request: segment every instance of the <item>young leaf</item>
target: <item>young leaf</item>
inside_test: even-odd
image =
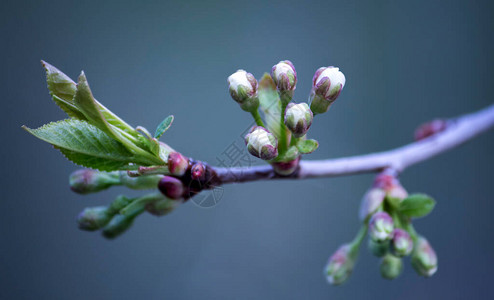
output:
[[[263,112],[266,126],[269,131],[279,137],[280,132],[281,102],[277,91],[276,86],[273,80],[269,74],[265,73],[259,82],[258,96],[259,98],[260,107]]]
[[[422,217],[430,213],[433,209],[435,205],[435,201],[429,196],[424,194],[412,194],[406,198],[402,201],[399,207],[399,212],[404,215],[410,217]]]
[[[138,137],[141,142],[145,145],[150,152],[158,156],[159,156],[160,145],[157,139],[152,137],[150,133],[147,130],[147,129],[141,126],[137,126],[136,129],[137,132],[142,133]]]
[[[297,147],[301,154],[308,154],[314,152],[318,147],[319,146],[318,141],[317,141],[313,139],[310,139],[306,140],[301,140],[297,143]]]
[[[48,88],[53,99],[70,117],[83,120],[87,120],[84,114],[80,111],[75,102],[74,98],[76,93],[77,87],[76,83],[65,74],[55,67],[44,61],[41,62],[46,71],[47,77]],[[99,110],[108,123],[128,133],[133,134],[134,132],[133,128],[105,107],[94,98],[94,101]]]
[[[30,129],[24,126],[23,128],[35,136],[53,145],[58,149],[70,160],[79,165],[104,171],[110,171],[124,168],[130,163],[134,163],[138,164],[145,163],[131,153],[121,144],[96,127],[84,121],[71,119],[50,123],[36,129]]]
[[[41,61],[43,66],[46,71],[47,83],[50,94],[55,103],[71,117],[82,120],[86,120],[85,116],[78,109],[75,105],[73,101],[74,96],[76,91],[76,86],[75,82],[62,72],[55,67],[44,61]]]
[[[101,110],[100,110],[102,106],[95,100],[90,89],[84,73],[82,71],[78,81],[76,93],[74,99],[75,104],[88,120],[88,122],[97,127],[114,139],[120,142],[130,151],[137,153],[142,153],[142,149],[140,149],[139,141],[137,137],[138,133],[134,130],[135,135],[131,135],[110,124],[104,116]]]
[[[163,120],[156,129],[154,136],[157,140],[158,139],[170,128],[172,123],[174,119],[174,115],[170,115]]]

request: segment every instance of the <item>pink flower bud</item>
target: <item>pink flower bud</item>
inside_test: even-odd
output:
[[[405,199],[408,195],[407,191],[403,187],[395,176],[386,173],[382,173],[375,177],[374,187],[383,189],[386,193],[386,197],[397,199],[401,202],[401,200]]]
[[[359,211],[359,217],[361,221],[365,221],[369,217],[377,211],[382,204],[386,195],[386,193],[383,189],[379,188],[370,188],[363,197],[361,203]]]
[[[292,174],[297,170],[299,163],[300,157],[297,157],[297,158],[291,161],[285,162],[275,162],[271,164],[273,168],[275,173],[282,176],[288,176]]]
[[[437,119],[423,124],[418,127],[415,132],[414,136],[416,141],[424,139],[442,131],[446,129],[447,125],[447,121],[439,119]]]
[[[158,189],[167,197],[175,200],[183,198],[184,192],[184,186],[182,182],[178,179],[170,176],[164,176],[160,181],[158,184]]]
[[[338,285],[344,283],[348,279],[352,272],[355,262],[355,258],[351,254],[351,245],[347,244],[340,246],[340,247],[329,259],[325,269],[326,278],[329,283],[333,285]]]
[[[205,169],[204,165],[200,162],[198,162],[193,165],[191,169],[191,178],[194,180],[204,180],[205,176]]]
[[[278,154],[278,142],[275,136],[263,127],[259,126],[254,126],[249,133],[245,136],[245,140],[249,153],[256,157],[260,158],[264,160],[270,160],[276,158]]]
[[[297,74],[294,65],[288,60],[284,60],[286,61],[281,61],[273,67],[271,71],[271,75],[279,91],[292,91],[296,88],[297,78]]]
[[[369,222],[369,234],[372,239],[378,242],[385,241],[391,239],[394,227],[393,220],[386,212],[376,212],[371,218]]]
[[[257,109],[259,105],[259,101],[257,97],[257,89],[258,85],[257,81],[253,75],[243,70],[238,70],[233,74],[229,76],[227,80],[229,85],[229,91],[231,96],[236,102],[240,104],[241,108],[246,111],[252,111]]]
[[[394,255],[400,257],[409,255],[412,252],[413,248],[413,241],[409,233],[403,229],[395,228],[393,232],[393,237],[391,243],[391,247]]]
[[[113,185],[117,185],[121,184],[120,177],[118,172],[103,172],[95,170],[89,169],[83,169],[75,171],[71,174],[69,178],[69,182],[71,190],[77,193],[81,194],[85,194],[97,192],[108,188]]]
[[[185,157],[180,153],[176,152],[173,152],[169,154],[168,159],[168,167],[170,174],[176,176],[180,176],[184,175],[188,167],[188,159]]]
[[[284,120],[285,124],[295,137],[300,137],[306,134],[310,127],[312,123],[313,119],[313,114],[309,107],[306,103],[294,104],[296,103],[289,103],[286,108],[285,112],[285,116]]]
[[[437,271],[438,265],[437,256],[435,252],[429,243],[425,238],[420,236],[417,240],[417,244],[412,254],[412,260],[411,258],[412,265],[418,274],[425,277],[429,277],[433,275]]]
[[[340,68],[329,66],[331,67],[323,67],[318,69],[315,73],[313,80],[313,85],[311,93],[311,107],[310,107],[314,114],[318,114],[326,112],[329,108],[331,104],[335,101],[341,92],[345,84],[346,80],[344,74],[338,69]]]

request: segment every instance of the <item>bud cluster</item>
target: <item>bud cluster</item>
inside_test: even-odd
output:
[[[368,246],[371,253],[376,256],[381,258],[380,267],[381,276],[386,279],[396,279],[403,270],[403,258],[411,255],[411,264],[418,274],[427,277],[432,276],[437,270],[437,255],[426,239],[418,235],[412,225],[412,218],[421,217],[429,213],[435,204],[431,197],[421,194],[415,194],[409,195],[392,172],[386,171],[377,175],[371,188],[364,195],[358,216],[363,222],[363,228],[367,229],[369,239]],[[326,270],[328,281],[333,284],[340,284],[347,279],[355,263],[357,251],[363,239],[363,235],[359,234],[353,243],[342,246],[331,258]]]
[[[272,165],[275,173],[281,176],[288,176],[296,172],[301,154],[309,154],[318,148],[318,142],[314,140],[306,140],[306,135],[313,122],[314,114],[325,112],[319,107],[324,106],[326,102],[334,102],[343,88],[345,82],[345,78],[338,68],[331,67],[318,69],[314,75],[311,102],[307,103],[296,103],[292,102],[298,79],[296,70],[292,62],[288,60],[283,60],[273,66],[269,75],[265,75],[258,84],[253,75],[243,70],[239,70],[228,77],[230,95],[240,105],[242,109],[251,113],[257,125],[245,137],[248,152],[254,156],[267,161]],[[323,97],[324,103],[318,105],[319,97]],[[265,120],[261,119],[260,111],[264,114]]]

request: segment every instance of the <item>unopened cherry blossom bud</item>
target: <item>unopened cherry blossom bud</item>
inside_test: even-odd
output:
[[[310,98],[311,98],[311,105],[310,107],[314,115],[326,112],[329,108],[331,104],[335,101],[341,92],[345,84],[345,77],[343,73],[338,69],[340,68],[329,66],[331,67],[323,67],[318,69],[315,74],[313,78],[313,85]]]
[[[385,256],[384,256],[381,262],[380,267],[380,271],[381,275],[383,278],[391,280],[397,278],[401,273],[403,269],[403,264],[402,259],[399,258],[389,254]]]
[[[184,187],[183,183],[179,179],[169,176],[164,176],[160,181],[158,184],[158,188],[161,192],[163,194],[167,197],[175,200],[183,198],[184,192]]]
[[[177,206],[179,202],[170,199],[164,198],[166,199],[162,199],[148,203],[145,207],[146,211],[153,215],[158,216],[162,216],[167,214],[174,210]]]
[[[92,207],[86,208],[78,215],[77,220],[78,225],[80,229],[90,231],[98,230],[104,226],[109,222],[112,217],[112,215],[108,212],[108,208],[104,206],[97,207]]]
[[[437,257],[435,252],[427,240],[423,237],[419,236],[416,241],[416,244],[412,254],[412,258],[411,259],[412,265],[418,274],[423,276],[428,277],[432,276],[437,270],[438,266],[438,262]]]
[[[309,107],[306,103],[294,104],[296,103],[289,103],[285,111],[285,116],[284,120],[285,124],[295,137],[300,137],[306,134],[310,127],[312,123],[313,119],[313,114]]]
[[[271,164],[273,168],[275,173],[282,176],[288,176],[294,173],[297,169],[299,165],[300,156],[295,159],[290,161],[284,162],[275,162]]]
[[[245,111],[251,112],[257,110],[259,105],[259,101],[257,97],[257,89],[258,85],[257,81],[253,75],[243,70],[239,70],[228,77],[229,91],[231,96],[236,102],[240,104],[241,108]]]
[[[103,229],[103,235],[105,238],[112,239],[118,236],[124,232],[131,227],[136,216],[129,216],[118,214],[114,216],[113,217],[110,221]]]
[[[386,197],[392,202],[395,202],[395,204],[399,204],[402,200],[408,197],[408,193],[400,183],[398,179],[393,175],[385,173],[382,173],[375,177],[374,187],[383,189],[386,193]]]
[[[404,230],[399,228],[395,228],[392,235],[393,235],[391,242],[391,246],[393,254],[396,256],[401,257],[409,255],[412,252],[413,248],[413,241],[410,235],[407,231]]]
[[[118,172],[105,172],[89,169],[83,169],[75,171],[71,174],[69,178],[69,182],[71,190],[77,193],[81,194],[85,194],[97,192],[108,188],[113,185],[117,185],[121,184],[120,180],[120,176]]]
[[[369,222],[369,234],[371,238],[378,242],[385,241],[391,239],[394,227],[393,220],[386,212],[376,212],[371,218]]]
[[[439,119],[434,120],[421,125],[417,128],[414,134],[415,140],[421,140],[434,135],[446,129],[448,124],[447,125],[447,121]]]
[[[373,255],[378,256],[376,257],[381,257],[388,253],[389,251],[390,244],[389,241],[386,241],[378,242],[370,238],[369,241],[368,245],[369,249]]]
[[[191,178],[194,180],[203,180],[205,179],[206,171],[204,164],[200,162],[196,163],[191,167]]]
[[[281,93],[289,92],[289,98],[287,102],[290,100],[293,94],[293,90],[296,88],[297,78],[297,74],[294,65],[288,60],[281,61],[273,67],[272,66],[271,75],[278,89]]]
[[[371,188],[366,192],[361,201],[359,212],[359,218],[362,222],[366,220],[378,210],[381,206],[383,202],[386,195],[385,191],[380,188]]]
[[[256,157],[260,158],[264,160],[270,160],[276,158],[278,154],[278,142],[275,136],[263,127],[259,126],[254,126],[249,133],[245,136],[245,140],[249,153]]]
[[[351,247],[348,243],[340,247],[330,258],[325,268],[325,272],[326,278],[329,283],[333,285],[338,285],[344,283],[348,279],[352,272],[354,267],[356,258],[354,254],[352,254]]]
[[[170,174],[176,176],[180,176],[184,175],[188,167],[188,159],[178,152],[173,152],[169,154],[168,159],[168,167]]]

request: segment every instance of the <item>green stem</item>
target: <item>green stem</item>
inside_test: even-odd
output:
[[[354,257],[357,254],[361,244],[365,237],[367,233],[368,228],[367,224],[362,226],[361,227],[359,231],[354,239],[351,243],[351,252]]]
[[[406,225],[406,229],[408,233],[409,233],[412,238],[414,242],[415,245],[416,243],[418,238],[418,234],[411,223],[409,223]]]
[[[119,177],[120,183],[128,188],[137,190],[148,189],[152,189],[157,188],[158,183],[163,176],[159,175],[144,175],[137,177],[129,177],[126,171],[119,171]]]
[[[286,128],[284,122],[284,113],[288,102],[282,100],[281,103],[281,109],[280,126],[280,130],[278,146],[278,152],[280,157],[286,152],[287,148],[287,143]]]
[[[145,210],[146,204],[163,199],[165,198],[163,194],[159,193],[151,193],[138,198],[133,201],[127,206],[124,208],[120,210],[120,214],[127,216],[133,216],[137,215],[141,213]]]
[[[251,113],[255,121],[258,126],[261,126],[265,128],[265,126],[262,120],[258,110],[257,109],[251,112]]]

